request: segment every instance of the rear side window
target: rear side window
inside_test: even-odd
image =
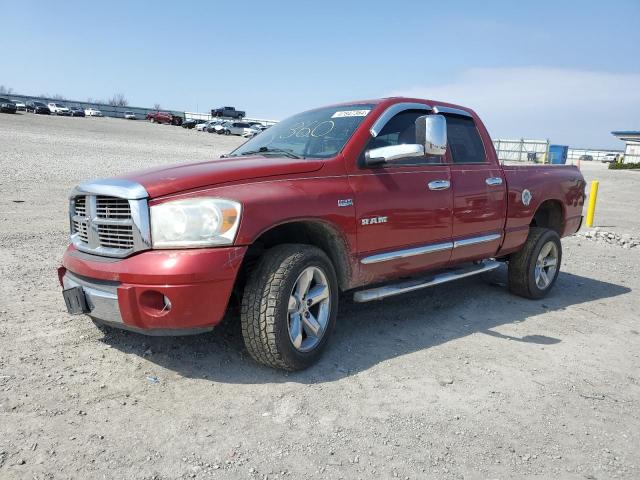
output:
[[[486,163],[486,157],[483,143],[472,118],[457,116],[447,116],[447,131],[448,143],[453,163]]]

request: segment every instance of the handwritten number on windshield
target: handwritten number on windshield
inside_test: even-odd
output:
[[[328,135],[335,127],[335,122],[331,120],[327,120],[319,123],[316,121],[310,122],[306,127],[304,122],[297,123],[290,128],[287,133],[280,136],[279,139],[286,139],[294,136],[298,138],[306,138],[310,136],[318,138]],[[317,123],[312,129],[311,126]]]

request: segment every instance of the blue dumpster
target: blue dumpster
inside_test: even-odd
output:
[[[566,164],[568,153],[568,146],[562,145],[549,145],[549,163],[554,164]]]

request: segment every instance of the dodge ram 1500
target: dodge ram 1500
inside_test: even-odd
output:
[[[556,282],[562,259],[561,237],[575,233],[581,226],[585,183],[580,171],[570,166],[501,166],[485,126],[471,109],[441,102],[409,98],[390,98],[329,106],[297,114],[244,143],[222,159],[159,168],[81,184],[71,192],[69,207],[71,240],[58,273],[69,313],[88,315],[98,324],[150,334],[184,334],[210,330],[220,322],[230,305],[238,306],[245,346],[256,361],[287,370],[303,369],[317,360],[326,345],[336,320],[339,294],[352,293],[356,302],[376,300],[492,270],[504,262],[508,265],[508,288],[515,294],[534,299],[544,297]]]

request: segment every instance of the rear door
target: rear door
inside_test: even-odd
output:
[[[447,114],[448,153],[451,163],[451,178],[453,193],[453,218],[452,233],[454,244],[451,261],[457,262],[487,258],[495,255],[501,243],[506,213],[506,184],[503,173],[494,156],[487,153],[492,151],[488,135],[481,136],[473,117],[461,111],[466,114]]]

